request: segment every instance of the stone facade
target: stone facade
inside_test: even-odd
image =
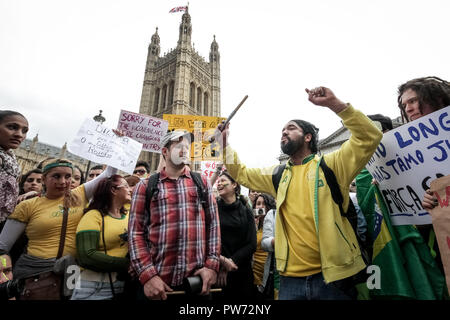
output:
[[[153,117],[162,118],[164,114],[175,114],[209,116],[220,116],[221,112],[220,99],[220,55],[215,37],[212,42],[208,62],[196,52],[191,43],[192,28],[190,15],[187,11],[183,14],[179,29],[179,38],[176,48],[160,57],[160,40],[157,27],[149,46],[139,112]],[[159,161],[159,153],[142,152],[140,158],[150,163],[152,172],[157,168]]]
[[[65,143],[61,148],[46,144],[38,141],[38,134],[32,140],[28,139],[24,140],[18,149],[14,150],[22,174],[23,174],[37,167],[38,164],[44,160],[50,158],[64,158],[70,160],[75,165],[81,168],[85,174],[88,164],[88,160],[77,156],[67,151],[67,144]]]

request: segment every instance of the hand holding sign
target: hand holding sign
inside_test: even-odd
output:
[[[143,145],[131,138],[123,136],[123,132],[108,128],[97,122],[90,119],[86,119],[79,130],[76,137],[68,147],[69,151],[77,155],[98,163],[107,164],[128,173],[132,173]]]

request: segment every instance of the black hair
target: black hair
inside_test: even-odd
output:
[[[89,171],[94,170],[103,170],[103,165],[97,165],[89,169]]]
[[[388,131],[393,129],[393,127],[392,120],[388,117],[381,114],[376,114],[372,115],[368,115],[368,118],[374,121],[377,121],[381,123],[382,129],[383,132]]]
[[[26,119],[21,113],[15,111],[9,110],[0,110],[0,123],[4,121],[5,118],[12,116],[20,116]]]
[[[270,210],[276,210],[276,202],[274,198],[270,195],[265,193],[261,193],[261,194],[257,196],[255,200],[255,204],[256,204],[256,200],[260,197],[261,197],[264,199],[264,203],[266,208],[266,212],[268,212]]]
[[[305,137],[308,133],[312,135],[311,141],[309,142],[309,146],[311,151],[313,154],[317,153],[318,149],[318,133],[319,129],[312,124],[306,121],[302,120],[290,120],[297,124],[303,131]]]
[[[222,171],[222,172],[219,176],[219,177],[224,176],[226,176],[231,182],[236,184],[235,192],[236,198],[240,200],[245,206],[249,207],[249,205],[247,199],[243,196],[241,194],[241,187],[239,183],[226,171]]]
[[[34,173],[41,174],[43,173],[41,169],[37,168],[36,168],[29,171],[22,175],[19,184],[19,195],[21,195],[25,193],[24,188],[24,184],[29,176]]]
[[[450,105],[450,82],[447,81],[434,76],[424,77],[410,80],[398,87],[398,106],[400,109],[403,120],[409,121],[405,109],[402,104],[401,98],[404,92],[409,89],[413,90],[417,95],[419,102],[419,110],[422,112],[423,104],[427,104],[435,111],[447,106]]]
[[[148,174],[149,171],[150,173],[150,168],[149,164],[145,161],[139,160],[141,161],[137,161],[135,168],[139,166],[142,166],[146,168]]]

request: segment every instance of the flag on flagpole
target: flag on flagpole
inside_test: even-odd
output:
[[[186,11],[187,10],[187,6],[178,6],[180,7],[176,7],[170,10],[169,13],[174,13],[182,11]]]

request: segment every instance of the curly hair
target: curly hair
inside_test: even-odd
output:
[[[417,94],[419,102],[419,110],[422,111],[423,105],[428,104],[435,111],[447,106],[450,105],[450,82],[447,81],[434,76],[424,77],[410,80],[398,87],[398,103],[403,121],[409,122],[405,109],[402,104],[401,98],[404,92],[409,89],[413,90]]]
[[[276,208],[276,202],[274,198],[270,195],[265,193],[263,193],[256,197],[255,203],[255,205],[258,198],[261,197],[264,199],[264,203],[266,208],[266,212],[270,211],[271,210],[275,210]]]

